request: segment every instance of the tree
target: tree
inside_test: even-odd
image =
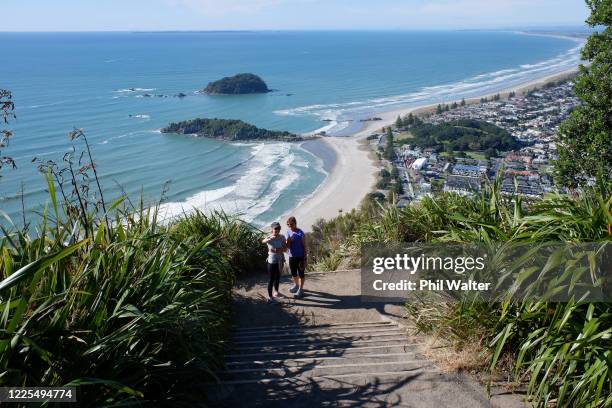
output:
[[[439,114],[441,114],[443,111],[442,105],[438,104],[436,109],[436,113]]]
[[[464,97],[461,101],[460,105],[463,106],[467,105],[466,104],[465,98]]]
[[[484,152],[485,158],[488,160],[492,158],[493,157],[497,157],[498,153],[496,149],[492,148],[487,148]]]
[[[8,124],[9,119],[13,119],[16,117],[14,111],[14,105],[11,92],[7,90],[0,89],[0,123]],[[8,166],[12,168],[16,168],[15,161],[10,157],[2,155],[2,149],[8,146],[10,138],[12,135],[12,131],[3,128],[0,132],[0,172],[4,166]]]
[[[592,14],[586,21],[590,27],[604,27],[603,31],[597,31],[589,37],[582,51],[582,59],[592,62],[588,68],[581,64],[579,73],[575,80],[574,89],[577,96],[583,101],[582,105],[576,108],[561,126],[557,135],[558,159],[555,163],[555,175],[558,183],[572,188],[583,184],[590,178],[600,176],[609,179],[612,174],[612,13],[612,3],[608,0],[585,0]]]
[[[394,140],[393,133],[391,127],[387,127],[386,134],[386,144],[384,152],[384,156],[387,160],[392,161],[395,157],[394,144]]]
[[[393,134],[391,126],[390,128],[389,126],[386,130],[386,135],[387,139],[391,139],[392,140],[393,138]]]
[[[395,123],[396,128],[399,129],[403,128],[404,124],[402,120],[401,116],[398,115],[398,116]]]
[[[404,194],[404,189],[400,180],[396,180],[394,186],[393,191],[395,192],[397,196]]]
[[[405,120],[404,122],[409,126],[410,126],[414,125],[415,121],[414,120],[415,118],[412,112],[411,112]]]
[[[383,203],[385,200],[385,195],[379,192],[372,192],[374,193],[369,193],[367,196],[367,200],[371,201],[375,201],[381,203]]]

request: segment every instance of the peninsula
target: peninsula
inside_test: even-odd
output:
[[[183,121],[175,123],[171,123],[166,127],[161,129],[161,133],[195,134],[199,136],[230,141],[256,141],[268,140],[292,142],[295,141],[302,141],[314,138],[301,136],[285,131],[275,131],[259,128],[255,126],[239,120],[227,119],[211,119],[198,118],[191,120]]]
[[[205,93],[216,95],[227,95],[250,94],[266,93],[271,91],[263,80],[257,75],[250,73],[243,73],[230,77],[225,77],[219,80],[209,83],[206,88],[201,91]]]

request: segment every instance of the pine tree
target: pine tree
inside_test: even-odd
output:
[[[407,121],[408,126],[411,126],[415,124],[415,120],[414,116],[411,111],[408,116]]]
[[[399,114],[396,120],[395,125],[397,129],[400,129],[404,127],[404,124],[400,115]]]

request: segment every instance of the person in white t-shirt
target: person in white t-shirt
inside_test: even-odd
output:
[[[269,301],[271,303],[277,302],[275,298],[280,296],[279,291],[279,287],[281,270],[284,259],[284,254],[287,250],[286,239],[284,235],[280,234],[281,226],[279,222],[273,222],[271,225],[271,234],[262,240],[262,243],[267,244],[268,249],[267,266],[269,277],[268,289]]]

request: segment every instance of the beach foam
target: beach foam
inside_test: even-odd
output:
[[[268,211],[286,194],[287,190],[294,187],[309,166],[308,160],[299,155],[309,154],[295,144],[283,143],[267,143],[249,144],[239,143],[250,148],[250,156],[237,165],[218,171],[218,177],[213,177],[216,183],[223,182],[232,183],[228,186],[202,191],[180,202],[172,202],[163,204],[160,208],[160,218],[167,220],[198,209],[207,212],[215,210],[222,210],[226,212],[239,214],[246,221],[252,221]]]

